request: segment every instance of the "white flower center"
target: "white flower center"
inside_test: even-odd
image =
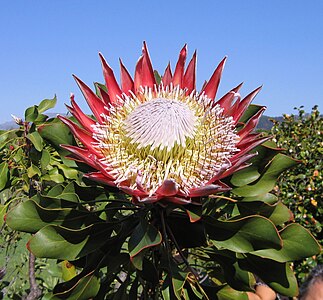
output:
[[[157,98],[139,105],[131,112],[125,121],[125,129],[127,137],[131,138],[132,143],[138,143],[138,148],[150,146],[152,150],[159,147],[161,150],[165,148],[169,151],[175,146],[175,143],[185,147],[186,143],[186,138],[193,138],[196,127],[196,117],[189,107],[184,103],[179,101],[162,98]]]

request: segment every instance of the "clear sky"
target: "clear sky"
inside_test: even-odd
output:
[[[104,82],[97,53],[101,51],[119,78],[118,57],[122,58],[129,71],[133,74],[135,64],[141,53],[142,41],[147,41],[154,68],[162,74],[169,60],[174,68],[180,48],[187,42],[190,57],[196,48],[198,52],[197,81],[199,87],[209,78],[219,61],[227,54],[228,58],[218,96],[220,96],[244,80],[245,85],[241,91],[243,96],[258,86],[264,84],[263,89],[254,102],[268,107],[266,114],[274,116],[293,112],[293,107],[303,105],[308,112],[315,103],[323,110],[323,3],[323,0],[248,0],[198,1],[154,0],[130,1],[60,0],[8,1],[0,0],[0,99],[2,107],[0,111],[0,123],[11,120],[10,113],[22,117],[25,108],[38,103],[45,98],[51,98],[56,94],[58,98],[58,105],[52,112],[66,112],[64,103],[68,103],[70,91],[76,94],[76,99],[82,107],[86,106],[71,75],[75,74],[91,86],[94,81]]]

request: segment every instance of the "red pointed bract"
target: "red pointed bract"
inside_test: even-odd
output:
[[[118,187],[120,188],[118,189],[120,189],[126,193],[133,196],[141,198],[145,198],[149,195],[148,194],[144,192],[137,189],[133,189],[129,187],[122,185]]]
[[[96,165],[93,160],[94,155],[90,150],[78,147],[79,146],[64,145],[60,145],[62,148],[72,153],[74,159],[75,161],[75,158],[80,161],[86,162],[88,165],[94,168],[96,168]]]
[[[62,116],[58,116],[59,119],[65,124],[69,127],[75,137],[84,145],[90,150],[94,153],[96,153],[97,152],[93,145],[92,145],[95,141],[90,133],[81,128],[75,123],[73,122],[69,119]]]
[[[72,96],[71,97],[71,102],[72,106],[71,107],[67,105],[68,110],[69,110],[74,117],[78,120],[83,127],[85,129],[90,132],[92,128],[91,126],[95,124],[96,123],[95,120],[94,120],[85,114],[83,112],[79,107],[75,101],[74,99],[74,95]]]
[[[99,53],[99,58],[100,56],[103,72],[103,73],[108,91],[110,99],[113,104],[118,102],[118,96],[121,96],[122,92],[115,78],[114,73],[110,66],[107,63],[105,59],[101,53]]]
[[[241,83],[236,86],[236,87],[231,90],[232,91],[238,93],[239,93],[240,90],[243,84],[243,82],[241,82]]]
[[[164,86],[169,86],[172,81],[172,74],[170,64],[169,62],[166,68],[163,76],[162,77],[162,82]]]
[[[142,68],[141,73],[142,71],[142,85],[145,86],[152,88],[153,88],[156,83],[156,82],[152,65],[147,47],[145,41],[143,44],[143,51],[142,49],[143,55]]]
[[[233,160],[244,155],[245,155],[259,145],[260,145],[266,141],[270,139],[270,135],[269,137],[263,137],[261,136],[257,138],[248,143],[243,143],[245,144],[241,145],[238,144],[240,151],[231,158]]]
[[[250,153],[252,154],[248,154],[236,159],[234,163],[231,164],[233,165],[222,173],[223,178],[229,176],[233,173],[242,168],[244,168],[250,165],[251,164],[244,164],[253,157],[257,155],[257,153]]]
[[[228,115],[232,105],[233,101],[235,98],[240,96],[239,94],[233,91],[231,91],[226,94],[220,99],[216,102],[215,101],[214,106],[217,104],[221,106],[223,109],[224,114]]]
[[[243,114],[249,106],[252,101],[256,96],[259,92],[261,90],[262,86],[259,87],[253,91],[242,100],[239,104],[236,111],[233,111],[233,115],[234,121],[238,122],[242,116]]]
[[[241,140],[245,138],[248,134],[252,132],[257,125],[259,121],[259,120],[266,108],[264,107],[262,107],[256,114],[251,117],[243,128],[238,132],[238,134]]]
[[[128,71],[122,62],[122,61],[123,60],[119,59],[120,64],[121,84],[122,91],[127,95],[129,95],[131,90],[132,92],[134,89],[134,83],[132,78]]]
[[[221,77],[227,57],[224,57],[224,58],[217,67],[210,79],[205,86],[202,91],[203,92],[210,98],[214,100],[217,92]]]
[[[240,140],[237,145],[241,148],[243,146],[247,144],[251,144],[249,143],[252,142],[258,139],[261,135],[261,133],[250,133],[248,136],[243,139],[240,139]]]
[[[201,90],[202,92],[204,90],[206,85],[207,85],[208,81],[206,79],[203,83]]]
[[[182,84],[184,73],[185,64],[187,53],[187,47],[186,43],[180,52],[180,53],[177,64],[176,65],[172,81],[174,87],[178,85],[182,88]]]
[[[134,90],[136,94],[140,89],[142,85],[142,77],[141,73],[143,60],[143,54],[138,60],[136,65],[134,79]]]
[[[156,190],[156,194],[158,195],[165,196],[173,196],[177,194],[178,190],[178,188],[176,182],[172,180],[165,180],[161,186]]]
[[[183,88],[187,88],[187,93],[185,94],[189,95],[192,91],[196,89],[196,51],[195,51],[191,60],[186,70],[184,77],[183,84]]]
[[[84,82],[77,77],[78,76],[73,75],[83,95],[97,120],[101,122],[103,121],[103,119],[101,115],[104,110],[104,105],[102,101],[96,95]]]
[[[111,103],[111,101],[108,93],[100,86],[98,88],[102,102],[105,104],[103,105],[109,106]],[[105,110],[106,115],[108,112],[108,110]]]
[[[138,204],[139,203],[150,204],[158,202],[160,199],[158,197],[154,196],[150,196],[148,197],[143,198],[139,198],[137,197]]]
[[[88,173],[84,175],[87,178],[104,184],[115,187],[116,185],[113,179],[111,180],[110,178],[110,180],[104,175],[100,172],[91,172],[93,173]]]
[[[199,188],[192,189],[189,194],[190,197],[199,197],[208,196],[208,195],[217,193],[220,191],[226,191],[232,189],[228,186],[227,186],[222,183],[222,186],[215,184],[210,184],[203,186]]]

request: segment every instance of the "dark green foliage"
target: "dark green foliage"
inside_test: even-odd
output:
[[[52,99],[45,99],[40,104],[27,109],[25,113],[25,120],[15,118],[18,128],[0,132],[0,226],[1,230],[0,245],[0,267],[5,275],[0,283],[1,294],[0,299],[20,299],[28,294],[30,289],[28,274],[28,259],[29,253],[26,247],[26,243],[30,238],[30,234],[13,231],[3,222],[6,212],[19,204],[26,205],[31,202],[31,198],[40,194],[46,193],[58,183],[63,182],[68,185],[69,180],[77,180],[77,171],[65,165],[62,160],[62,152],[52,143],[47,143],[45,134],[40,133],[39,128],[45,124],[51,124],[55,122],[42,113],[56,105],[56,96]],[[44,292],[53,289],[62,275],[62,266],[53,260],[39,259],[35,263],[36,280]],[[35,225],[33,215],[31,214],[26,217],[22,216],[22,222],[29,226]],[[59,123],[57,130],[61,132],[59,136],[66,137],[63,124]],[[44,217],[48,219],[52,218],[46,210]],[[65,142],[74,142],[71,138]],[[69,197],[66,192],[63,197]],[[68,130],[67,134],[72,138]],[[39,207],[33,207],[39,211]],[[18,211],[17,222],[19,217]]]
[[[152,299],[247,299],[246,291],[253,291],[256,275],[279,293],[290,296],[297,295],[297,282],[291,267],[291,262],[315,255],[320,251],[320,247],[311,234],[298,224],[290,224],[292,216],[289,210],[272,192],[281,173],[296,165],[297,161],[283,154],[273,143],[268,142],[255,149],[259,154],[252,159],[253,164],[226,179],[226,184],[232,187],[233,191],[199,199],[199,205],[187,205],[133,204],[131,198],[115,189],[100,186],[82,178],[82,174],[90,171],[88,167],[67,159],[68,153],[59,147],[61,143],[73,145],[75,141],[67,128],[57,119],[48,119],[42,112],[54,105],[54,100],[47,100],[26,110],[26,121],[18,121],[21,128],[0,134],[1,158],[0,173],[1,213],[6,215],[6,236],[19,234],[7,227],[21,232],[23,244],[28,240],[27,247],[38,259],[36,264],[37,280],[43,291],[43,299],[135,299],[139,298]],[[14,286],[10,286],[6,296],[19,297],[28,292],[27,276],[19,275],[24,282],[21,290]],[[12,254],[13,240],[3,240],[3,248]],[[252,114],[247,111],[241,121],[246,122]],[[259,106],[251,106],[250,110],[258,110]],[[19,251],[23,251],[19,243]]]
[[[299,114],[293,115],[284,115],[282,122],[274,122],[272,133],[278,146],[284,148],[289,155],[294,158],[301,161],[297,166],[286,171],[280,178],[275,189],[277,194],[293,213],[296,221],[301,224],[310,231],[317,238],[321,245],[323,244],[322,228],[323,220],[323,206],[322,208],[323,189],[323,119],[319,112],[318,107],[314,106],[310,114],[306,114],[302,107],[297,110]],[[320,254],[295,263],[295,271],[300,282],[302,282],[312,268],[317,264],[323,264],[323,256]]]

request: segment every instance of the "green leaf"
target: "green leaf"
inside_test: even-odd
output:
[[[239,263],[242,268],[247,270],[260,277],[260,279],[270,286],[273,289],[280,294],[291,297],[298,295],[298,288],[297,281],[293,272],[288,263],[280,263],[273,260],[258,257],[247,253],[245,258],[240,260]]]
[[[218,300],[247,300],[249,299],[247,294],[245,292],[241,292],[233,289],[228,285],[226,285],[218,291],[216,295]]]
[[[59,299],[63,298],[71,300],[86,300],[91,299],[96,296],[99,291],[100,287],[100,283],[99,279],[92,273],[89,274],[83,277],[79,280],[77,282],[70,290],[61,293],[57,293],[53,292],[54,296],[58,296]]]
[[[4,222],[4,218],[6,211],[6,206],[1,204],[0,205],[0,227],[1,229]]]
[[[63,171],[65,177],[69,179],[77,179],[78,177],[78,171],[76,169],[72,168],[69,167],[63,164],[58,164],[57,167],[61,170]]]
[[[191,223],[194,223],[200,220],[202,215],[202,206],[201,206],[194,205],[185,207],[186,212],[189,217]]]
[[[64,188],[63,184],[58,184],[56,185],[55,185],[50,189],[46,195],[46,196],[50,197],[54,197],[58,196],[63,192]]]
[[[0,190],[4,189],[7,183],[8,179],[9,172],[8,163],[4,161],[0,165]]]
[[[68,261],[66,260],[65,260],[61,262],[62,273],[62,277],[64,281],[68,281],[75,277],[77,273],[76,274],[76,269],[74,265]]]
[[[50,163],[50,154],[48,150],[44,149],[42,152],[42,155],[40,161],[40,166],[43,173],[47,170],[47,168]]]
[[[247,109],[243,115],[240,119],[239,122],[244,123],[245,123],[254,115],[263,107],[258,105],[252,104],[250,105],[249,105]]]
[[[246,197],[251,197],[259,195],[264,194],[271,191],[274,187],[276,183],[278,177],[282,172],[291,167],[296,165],[299,162],[285,155],[281,154],[277,154],[272,160],[267,168],[258,181],[254,184],[247,185],[232,189],[232,192],[239,196]]]
[[[282,241],[274,224],[267,219],[261,216],[249,216],[237,220],[221,221],[208,217],[205,218],[205,229],[213,243],[218,248],[222,248],[241,253],[246,253],[268,248],[280,249],[282,246]]]
[[[61,199],[73,202],[80,202],[79,196],[75,193],[74,185],[73,182],[70,182],[59,195],[55,196],[55,198]]]
[[[254,275],[253,277],[248,271],[242,270],[237,262],[237,259],[235,253],[224,250],[218,250],[214,247],[215,248],[209,248],[207,252],[206,252],[212,261],[216,262],[220,264],[224,274],[225,279],[230,286],[235,289],[240,290],[246,290],[251,291],[253,286],[255,283]],[[210,275],[213,273],[209,274]]]
[[[9,131],[5,130],[1,131],[3,130],[0,130],[0,149],[1,149],[6,145],[8,137],[9,137]]]
[[[66,227],[78,229],[77,228],[84,224],[85,220],[99,221],[99,219],[89,212],[85,210],[81,211],[70,208],[60,208],[51,209],[45,208],[40,205],[33,200],[29,200],[19,204],[12,209],[8,212],[6,218],[6,222],[8,226],[15,230],[27,232],[34,233],[41,229],[49,224],[54,225],[63,225]]]
[[[33,254],[38,257],[42,257],[69,260],[74,260],[84,256],[96,250],[106,242],[112,232],[111,228],[112,227],[104,223],[97,223],[77,230],[73,230],[60,226],[50,225],[43,228],[36,233],[28,242],[28,247]]]
[[[129,286],[129,279],[127,278],[126,280],[122,282],[120,286],[118,288],[116,292],[113,296],[113,300],[130,300],[127,293],[127,289]]]
[[[174,293],[177,299],[181,300],[183,298],[181,298],[185,282],[187,278],[188,274],[188,273],[181,271],[180,271],[177,267],[175,271],[173,267],[172,274],[172,285]]]
[[[38,106],[38,112],[41,113],[45,111],[54,107],[55,107],[57,101],[56,94],[53,99],[46,99],[42,100],[40,104]]]
[[[42,207],[48,209],[55,209],[74,208],[74,209],[78,208],[78,202],[74,201],[74,199],[71,200],[73,201],[61,199],[59,195],[55,196],[50,196],[46,195],[36,194],[30,199],[34,201]]]
[[[245,169],[239,171],[235,173],[234,174],[231,179],[230,182],[235,186],[240,187],[238,186],[243,186],[247,184],[249,184],[255,181],[259,178],[261,174],[258,171],[258,167],[254,166],[252,166]]]
[[[170,260],[167,264],[167,268],[169,268],[168,273],[163,279],[164,279],[162,287],[162,291],[163,299],[176,299],[181,300],[184,293],[184,285],[186,281],[189,274],[188,272],[185,272],[180,269],[177,263],[176,263],[172,260]]]
[[[37,131],[27,134],[27,138],[29,139],[36,149],[36,150],[40,152],[43,148],[43,140],[39,133]]]
[[[260,215],[264,216],[272,221],[276,225],[280,225],[284,223],[293,219],[293,215],[291,212],[283,203],[279,202],[273,205],[264,202],[260,201],[246,202],[241,201],[237,203],[238,209],[239,207],[239,212],[243,215]]]
[[[27,170],[28,177],[31,178],[36,175],[40,176],[41,174],[41,172],[38,167],[33,164],[32,164]]]
[[[63,144],[73,145],[74,143],[74,139],[68,127],[59,120],[60,119],[55,118],[55,119],[50,120],[44,124],[40,126],[39,125],[38,131],[43,138],[51,142],[56,148],[60,149],[60,145]]]
[[[190,287],[195,296],[199,299],[208,299],[203,290],[202,290],[200,285],[195,286],[194,283],[189,281]],[[188,299],[190,299],[189,297]]]
[[[283,240],[283,245],[282,249],[278,250],[272,249],[259,250],[252,253],[253,254],[262,257],[272,259],[279,262],[284,262],[300,260],[304,258],[312,256],[320,253],[321,247],[319,244],[310,233],[310,232],[300,225],[295,223],[292,223],[280,231],[280,235]]]
[[[255,156],[248,162],[252,163],[251,168],[255,166],[258,166],[258,170],[261,174],[261,170],[263,170],[266,165],[279,153],[281,153],[283,149],[277,147],[272,141],[266,141],[266,142],[258,146],[253,150],[259,154]]]
[[[37,118],[33,121],[35,125],[36,124],[41,124],[45,122],[47,119],[49,117],[43,114],[38,114]]]
[[[64,200],[75,203],[71,205],[74,207],[76,206],[76,203],[80,202],[79,196],[76,192],[74,188],[74,183],[70,181],[64,188],[64,184],[59,184],[55,185],[51,190],[50,189],[46,195],[41,195],[41,197],[47,204],[50,203],[55,202],[55,200]],[[60,206],[56,206],[53,208],[60,208]],[[84,199],[87,199],[87,201],[89,196]],[[62,205],[61,203],[58,205]],[[40,204],[40,201],[36,201],[39,202]]]
[[[47,181],[52,181],[56,183],[63,183],[64,181],[64,177],[60,174],[49,174],[42,176],[42,180]]]
[[[48,293],[46,293],[46,294],[42,296],[42,300],[61,300],[61,298],[59,298],[55,296],[54,296],[52,292]]]
[[[242,200],[242,202],[246,202],[261,201],[272,205],[278,202],[278,198],[274,194],[268,193],[264,193],[266,194],[262,194],[250,197],[244,197]]]
[[[148,249],[146,249],[140,252],[136,255],[132,257],[131,256],[131,261],[134,266],[137,270],[143,270],[143,260],[145,256],[147,251],[146,250]]]
[[[153,226],[149,224],[144,220],[142,220],[137,226],[134,230],[130,237],[128,245],[128,248],[130,256],[133,257],[135,256],[143,250],[151,247],[159,245],[161,243],[162,239],[161,233]]]
[[[171,283],[170,276],[166,276],[168,277],[164,278],[163,284],[161,289],[162,297],[163,300],[170,300],[174,298],[171,298],[172,294]]]
[[[36,105],[33,106],[28,108],[27,108],[25,112],[25,121],[28,122],[33,122],[37,119],[38,115],[38,110]]]
[[[154,75],[157,85],[159,85],[160,84],[162,79],[160,74],[159,74],[157,70],[154,70]]]
[[[96,93],[99,97],[100,96],[99,87],[103,90],[108,93],[108,89],[107,89],[106,85],[98,82],[95,82],[94,85],[95,85]]]
[[[69,152],[67,151],[61,148],[59,151],[59,154],[63,164],[68,167],[72,167],[73,168],[78,167],[77,163],[73,160],[66,157],[66,156],[71,153],[67,153]]]

